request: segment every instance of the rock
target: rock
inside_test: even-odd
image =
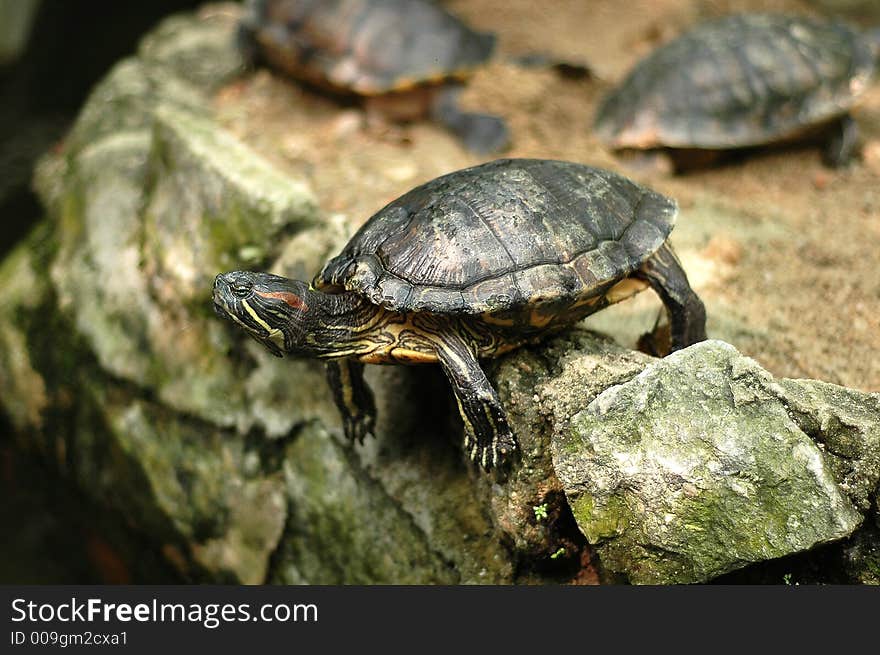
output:
[[[259,266],[277,256],[279,239],[282,234],[295,232],[317,220],[317,205],[312,193],[302,181],[291,179],[211,120],[169,106],[159,105],[155,111],[150,165],[151,185],[149,202],[144,212],[143,239],[148,246],[143,253],[154,291],[163,302],[204,303],[204,290],[212,285],[214,272],[236,267]]]
[[[506,553],[493,535],[491,525],[473,500],[466,476],[462,476],[460,464],[442,456],[434,467],[430,462],[405,456],[379,474],[367,461],[376,459],[375,448],[361,463],[340,434],[332,436],[316,425],[305,430],[286,452],[285,476],[292,507],[283,547],[278,556],[278,581],[286,583],[365,584],[386,581],[399,584],[510,583],[512,572]],[[459,505],[448,504],[458,496]],[[427,472],[437,473],[437,477],[426,477]]]
[[[0,264],[0,279],[3,283],[4,292],[0,298],[0,389],[4,389],[2,404],[14,427],[21,432],[32,426],[40,429],[44,424],[43,415],[49,404],[45,380],[35,368],[28,351],[28,341],[26,333],[17,319],[24,313],[38,313],[41,306],[46,303],[50,293],[49,281],[38,272],[38,264],[33,260],[41,258],[39,245],[47,238],[45,224],[33,233],[23,246],[16,249]]]
[[[108,449],[109,458],[105,460],[94,453],[84,459],[102,464],[93,474],[102,476],[98,488],[84,476],[79,483],[94,493],[102,490],[104,501],[130,516],[132,525],[169,547],[192,553],[192,565],[178,565],[186,578],[200,580],[209,571],[207,579],[237,581],[248,585],[265,581],[270,556],[277,546],[284,525],[287,503],[282,480],[273,473],[269,454],[259,452],[259,445],[231,438],[221,431],[178,416],[169,415],[150,403],[114,399],[112,394],[106,394],[100,407],[111,437],[110,441],[96,441],[95,448]],[[104,394],[96,388],[95,395],[99,398]],[[89,455],[81,445],[80,454]]]
[[[622,348],[605,336],[577,328],[537,346],[521,348],[502,360],[496,370],[496,387],[519,442],[521,465],[514,468],[502,484],[485,483],[484,494],[490,504],[498,526],[519,551],[529,554],[531,559],[555,570],[565,570],[566,563],[575,563],[581,556],[585,543],[573,520],[551,458],[551,437],[555,432],[564,428],[571,416],[609,386],[626,381],[639,372],[653,360],[648,356]],[[549,514],[557,516],[555,521],[536,521],[534,507],[545,506]]]
[[[155,110],[159,102],[179,107],[195,113],[207,113],[206,96],[202,90],[187,84],[181,80],[137,59],[124,59],[114,66],[105,78],[94,88],[63,143],[63,151],[76,152],[105,137],[130,133],[139,133],[146,136],[152,125]],[[46,186],[38,173],[37,188],[39,192]]]
[[[85,146],[71,158],[43,162],[38,173],[38,189],[50,185],[42,181],[49,178],[62,179],[61,184],[47,192],[52,194],[48,204],[63,203],[79,193],[77,211],[65,211],[56,228],[58,251],[50,270],[59,308],[70,315],[79,333],[87,339],[103,367],[123,378],[146,383],[151,361],[141,345],[148,339],[147,326],[142,319],[152,306],[147,281],[139,271],[141,225],[137,212],[143,202],[149,135],[141,131],[126,131],[111,135]]]
[[[240,9],[235,3],[213,3],[204,5],[196,14],[197,21],[190,15],[173,15],[164,20],[142,40],[138,52],[139,58],[149,64],[163,69],[197,88],[212,92],[242,73],[247,65],[234,43],[236,38],[236,24]]]
[[[784,379],[771,389],[783,403],[801,430],[811,437],[822,450],[825,461],[840,487],[860,511],[867,512],[873,503],[877,504],[880,479],[880,394],[862,392],[815,380],[792,380]]]
[[[608,388],[571,418],[571,428],[557,433],[552,445],[554,464],[581,530],[596,548],[604,566],[635,583],[674,583],[701,582],[756,561],[779,557],[851,535],[863,518],[838,486],[818,447],[792,418],[775,391],[778,386],[758,364],[722,342],[710,341],[689,347],[651,365],[628,382]]]
[[[281,480],[268,468],[254,444],[242,439],[230,439],[229,432],[185,414],[174,414],[133,385],[102,370],[88,340],[59,308],[44,265],[37,263],[57,251],[43,223],[0,269],[0,280],[11,292],[0,307],[0,334],[5,346],[0,357],[0,381],[3,385],[2,403],[28,449],[42,454],[57,471],[72,480],[90,499],[127,517],[129,527],[149,537],[156,550],[163,549],[185,580],[261,581],[284,524],[285,497]]]
[[[304,183],[286,176],[217,125],[211,117],[206,94],[228,75],[229,66],[219,66],[216,79],[178,77],[168,63],[155,64],[158,33],[148,56],[121,61],[95,89],[60,151],[43,158],[34,181],[50,217],[3,263],[0,273],[6,291],[0,304],[2,405],[29,448],[43,453],[92,498],[131,517],[131,528],[150,537],[186,579],[259,582],[266,579],[269,562],[285,524],[286,498],[279,472],[264,470],[254,441],[244,438],[255,426],[268,438],[288,436],[293,426],[321,415],[307,392],[294,399],[286,392],[293,375],[311,389],[322,389],[323,373],[315,363],[283,368],[259,349],[239,362],[215,354],[230,351],[240,338],[217,321],[210,310],[210,281],[221,268],[239,262],[251,243],[261,246],[256,261],[268,261],[280,252],[279,236],[315,223],[318,214],[314,197]],[[211,18],[211,28],[230,50],[233,20],[222,26]],[[201,19],[181,19],[205,37]],[[290,406],[302,401],[306,415]]]

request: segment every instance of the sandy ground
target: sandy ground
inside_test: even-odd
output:
[[[880,390],[880,277],[880,83],[875,86],[855,113],[864,140],[864,159],[839,172],[824,168],[814,147],[770,150],[736,163],[678,177],[635,174],[598,143],[589,130],[598,99],[637,59],[698,20],[733,11],[754,8],[811,12],[810,6],[790,1],[750,1],[656,0],[637,2],[562,0],[542,4],[523,0],[453,0],[445,4],[476,27],[498,33],[502,57],[477,73],[464,94],[463,104],[505,116],[516,141],[508,156],[566,159],[618,170],[678,199],[682,211],[672,238],[694,285],[708,307],[710,336],[727,340],[779,376],[817,378],[870,391]],[[345,107],[263,70],[222,89],[215,100],[219,117],[227,127],[292,174],[307,177],[327,213],[341,215],[352,231],[389,200],[428,179],[482,161],[464,150],[440,128],[430,123],[393,127],[370,124],[358,107]],[[652,325],[661,305],[653,294],[646,293],[590,318],[590,323],[632,346],[637,335]],[[597,75],[587,80],[566,80],[550,70],[523,69],[510,64],[504,55],[541,50],[589,63]]]

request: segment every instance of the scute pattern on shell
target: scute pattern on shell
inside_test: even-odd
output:
[[[550,160],[504,159],[450,173],[411,190],[375,214],[315,279],[316,288],[343,288],[363,294],[373,302],[397,311],[427,311],[458,314],[497,313],[545,303],[571,304],[582,298],[603,294],[609,286],[632,273],[663,244],[673,226],[677,211],[676,202],[612,172],[578,164]]]
[[[434,2],[422,0],[254,0],[250,16],[242,24],[259,46],[262,55],[277,67],[295,76],[323,86],[366,96],[392,92],[425,82],[432,82],[451,77],[463,77],[490,57],[495,43],[494,35],[473,31]]]
[[[802,17],[765,14],[740,14],[705,23],[664,45],[640,62],[620,85],[606,96],[596,115],[595,132],[605,143],[616,148],[686,147],[699,148],[720,148],[756,146],[796,136],[805,129],[845,113],[865,90],[876,68],[869,37],[842,23]]]

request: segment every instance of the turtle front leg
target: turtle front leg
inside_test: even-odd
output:
[[[829,167],[838,168],[849,163],[855,154],[858,141],[858,128],[854,119],[849,115],[845,115],[835,122],[830,129],[829,136],[822,153],[823,162]]]
[[[487,470],[497,466],[518,447],[511,431],[506,414],[495,391],[481,367],[473,351],[461,338],[454,334],[444,334],[435,345],[439,361],[453,389],[464,424],[465,432],[464,448],[471,459]]]
[[[431,108],[431,117],[441,123],[461,140],[467,149],[475,153],[484,155],[495,154],[505,151],[510,147],[510,131],[502,118],[488,114],[465,112],[458,107],[458,96],[461,89],[455,85],[447,85],[438,91]]]
[[[668,244],[664,244],[650,257],[633,276],[645,280],[660,297],[669,314],[671,341],[671,351],[675,351],[706,339],[706,312],[703,303],[690,286],[686,275],[675,253]]]
[[[365,437],[373,434],[376,412],[373,395],[364,378],[364,364],[350,358],[331,360],[326,363],[327,380],[334,396],[334,400],[342,416],[345,435],[348,439],[362,443]]]

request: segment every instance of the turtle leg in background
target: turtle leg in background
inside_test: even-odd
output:
[[[495,391],[481,367],[473,351],[460,337],[453,333],[445,333],[437,338],[435,345],[439,361],[453,389],[464,424],[465,432],[464,448],[469,457],[487,470],[497,466],[517,448],[516,441],[510,429],[506,414]]]
[[[643,175],[664,176],[683,174],[715,166],[732,157],[730,151],[701,149],[662,148],[644,149],[619,149],[616,154],[621,163],[629,170]]]
[[[732,159],[734,151],[724,150],[716,150],[693,148],[671,148],[666,151],[672,164],[673,169],[676,174],[686,174],[692,171],[707,169],[716,166]]]
[[[822,153],[823,162],[829,167],[836,168],[846,165],[851,161],[855,153],[858,140],[858,128],[854,119],[848,114],[833,123],[829,130],[829,136]]]
[[[706,314],[704,305],[691,287],[678,259],[671,247],[664,243],[641,267],[633,276],[646,281],[659,296],[667,309],[670,324],[671,352],[684,348],[692,344],[706,339]]]
[[[348,439],[362,443],[365,437],[373,434],[376,412],[373,395],[364,378],[364,364],[350,358],[331,360],[326,363],[327,380],[334,396],[334,400],[342,416],[345,435]]]
[[[447,85],[438,90],[431,107],[431,116],[457,136],[470,151],[485,155],[502,152],[510,146],[510,132],[504,120],[496,116],[485,114],[464,112],[458,106],[458,97],[462,88],[456,85]]]
[[[548,69],[554,71],[563,78],[574,80],[584,80],[592,78],[594,74],[592,69],[586,62],[573,59],[565,59],[544,51],[532,51],[512,56],[508,60],[514,65],[526,69]]]
[[[621,149],[615,153],[621,164],[630,172],[648,176],[667,176],[676,173],[676,163],[669,151],[661,149],[638,150],[634,149]]]

